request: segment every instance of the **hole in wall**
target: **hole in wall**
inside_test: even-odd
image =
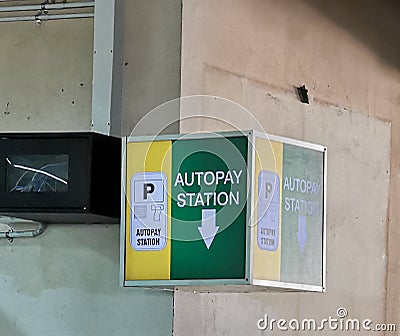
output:
[[[304,86],[306,85],[303,85],[299,87],[294,87],[296,88],[296,92],[299,99],[302,103],[309,104],[308,89]]]

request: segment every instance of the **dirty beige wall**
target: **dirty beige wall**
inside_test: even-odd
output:
[[[50,225],[42,235],[34,239],[15,239],[12,243],[0,238],[0,335],[26,336],[63,335],[172,335],[172,293],[137,289],[122,289],[119,285],[119,225],[67,225]],[[33,131],[90,131],[93,36],[93,19],[44,22],[38,27],[34,22],[0,23],[0,132]],[[123,131],[128,134],[142,115],[162,102],[180,96],[180,49],[181,1],[166,1],[125,0],[124,21],[123,107]],[[179,110],[171,111],[178,116]]]
[[[122,115],[122,135],[129,135],[141,119],[148,113],[163,103],[180,97],[181,35],[181,0],[166,1],[162,0],[151,1],[141,0],[124,0],[124,44]],[[177,105],[167,111],[166,115],[159,115],[145,126],[135,130],[134,135],[152,134],[157,133],[164,123],[171,124],[166,132],[173,133],[179,133],[179,123],[174,123],[179,117],[179,107]]]
[[[78,22],[70,21],[45,22],[39,26],[32,22],[0,23],[0,131],[71,131],[75,130],[82,131],[90,129],[91,113],[92,57],[93,43],[93,19],[83,19]]]
[[[336,317],[337,308],[346,307],[350,318],[370,318],[376,323],[399,323],[399,212],[398,202],[400,187],[400,126],[399,101],[400,83],[398,38],[400,27],[396,2],[382,1],[378,6],[372,1],[335,2],[306,0],[266,1],[253,0],[247,1],[233,0],[211,1],[184,0],[183,5],[182,70],[182,95],[205,94],[224,97],[242,105],[253,113],[267,132],[326,145],[328,149],[327,260],[327,292],[322,294],[302,293],[257,293],[250,294],[218,293],[194,293],[181,288],[176,289],[174,324],[175,335],[260,335],[268,333],[257,329],[257,320],[268,314],[270,318],[319,318]],[[225,122],[188,120],[181,123],[182,133],[198,130],[222,130],[231,129]],[[220,117],[241,128],[260,128],[247,118],[240,119],[228,108],[220,111]],[[304,84],[309,89],[310,105],[301,104],[297,98],[293,87]],[[311,332],[299,333],[307,336]],[[183,117],[190,115],[186,110]]]

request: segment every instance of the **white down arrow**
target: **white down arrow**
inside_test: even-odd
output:
[[[208,249],[209,249],[217,233],[219,228],[216,224],[216,210],[214,209],[203,209],[202,212],[202,224],[198,229],[202,237],[207,248]]]

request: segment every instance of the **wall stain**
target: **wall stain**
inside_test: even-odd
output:
[[[3,115],[9,115],[10,113],[9,108],[10,104],[11,103],[7,102],[5,109],[3,113],[5,114]]]

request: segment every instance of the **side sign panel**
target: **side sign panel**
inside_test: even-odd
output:
[[[291,145],[285,144],[283,156],[282,201],[282,245],[281,281],[312,285],[322,285],[323,227],[323,161],[324,153]]]
[[[253,230],[253,278],[259,280],[272,280],[296,284],[322,286],[323,240],[323,188],[324,152],[292,145],[261,139],[256,139],[255,200],[254,208],[255,212],[255,226]]]

